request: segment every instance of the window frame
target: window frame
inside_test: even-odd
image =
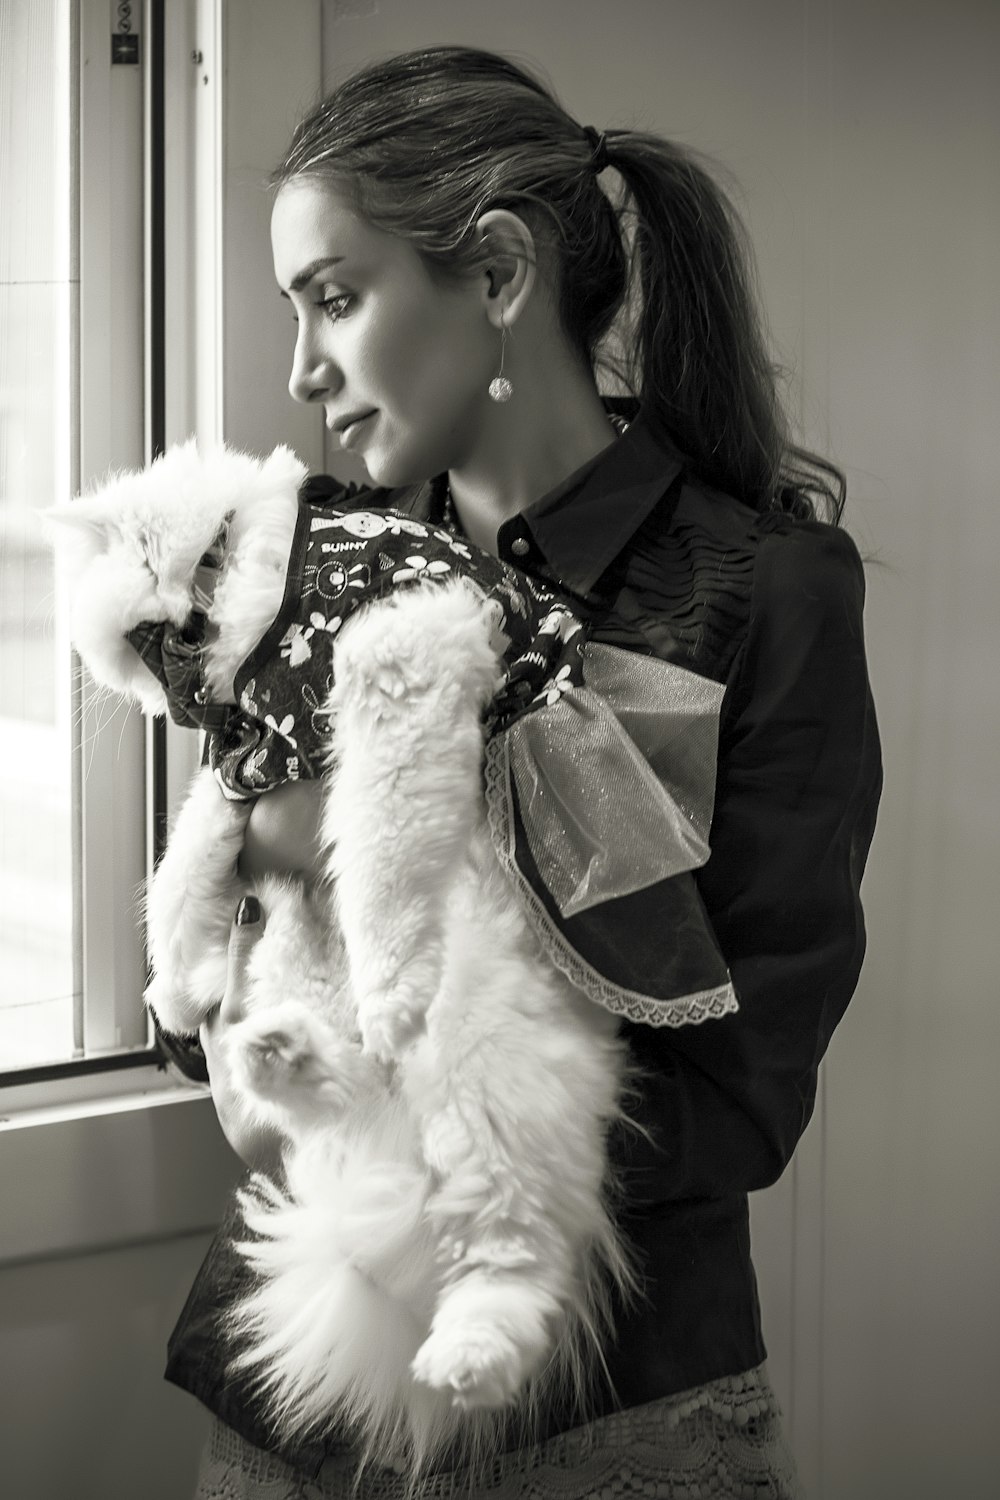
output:
[[[84,1003],[84,1056],[0,1074],[0,1195],[10,1208],[0,1229],[0,1265],[205,1230],[217,1222],[225,1193],[242,1169],[218,1127],[209,1089],[166,1068],[141,1001],[146,977],[145,938],[136,899],[199,760],[199,738],[120,706],[112,716],[85,671],[76,666],[72,688],[87,758],[79,757],[74,836],[80,852],[77,930]],[[74,308],[78,425],[71,482],[75,493],[116,467],[141,465],[171,442],[194,432],[204,441],[221,437],[221,221],[224,0],[147,0],[131,9],[140,38],[140,66],[111,66],[111,33],[119,9],[108,0],[70,0],[78,59],[79,236]]]
[[[70,153],[76,157],[69,246],[70,390],[70,493],[77,493],[117,467],[141,465],[163,442],[163,4],[158,0],[130,8],[124,24],[139,30],[140,64],[111,65],[111,30],[116,17],[107,0],[66,1],[60,20],[68,26],[71,69],[68,115]],[[145,935],[135,913],[155,846],[150,836],[164,821],[164,736],[148,727],[137,711],[119,703],[109,715],[106,694],[97,688],[74,654],[65,681],[76,731],[72,768],[71,829],[74,875],[74,1051],[70,1056],[0,1073],[0,1105],[9,1112],[31,1086],[42,1105],[79,1094],[79,1083],[64,1087],[67,1080],[160,1064],[142,997],[146,976]],[[57,595],[57,650],[70,661],[65,600]]]
[[[223,0],[187,0],[169,7],[159,0],[132,7],[131,25],[140,33],[140,63],[121,66],[111,63],[111,33],[118,8],[103,0],[66,5],[74,59],[70,133],[79,171],[77,230],[71,249],[71,491],[84,490],[114,468],[141,465],[166,446],[168,415],[177,434],[217,437],[221,395],[221,342],[217,312],[218,214],[209,213],[209,235],[199,235],[196,210],[175,212],[190,199],[186,178],[190,161],[198,162],[199,209],[219,195],[222,135],[219,129]],[[109,704],[74,655],[67,683],[81,748],[75,753],[72,828],[76,872],[74,899],[77,994],[82,994],[82,1025],[75,1026],[75,1056],[0,1072],[0,1128],[107,1098],[112,1108],[126,1095],[160,1094],[172,1087],[142,1002],[147,968],[139,895],[164,842],[167,822],[199,760],[197,737],[148,721],[134,708]],[[204,281],[208,289],[199,296],[199,390],[184,379],[192,363],[190,317],[174,316],[169,350],[165,336],[168,316]],[[195,94],[191,79],[195,35],[202,36],[203,87]],[[66,642],[65,601],[57,601],[58,635]]]

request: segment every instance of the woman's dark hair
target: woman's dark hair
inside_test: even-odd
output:
[[[844,498],[844,478],[834,466],[791,443],[758,307],[753,256],[742,222],[727,197],[692,151],[644,131],[612,130],[605,133],[606,163],[619,174],[624,190],[617,205],[598,183],[594,141],[532,74],[505,58],[475,49],[435,47],[391,57],[349,77],[300,124],[271,182],[274,187],[303,176],[329,181],[370,224],[409,240],[434,272],[455,277],[480,270],[489,253],[475,233],[476,221],[491,208],[520,212],[552,254],[557,269],[559,314],[567,336],[593,369],[606,368],[641,400],[645,418],[674,442],[702,482],[736,496],[757,509],[839,518]]]

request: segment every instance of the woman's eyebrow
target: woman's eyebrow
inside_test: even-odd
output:
[[[301,292],[317,274],[328,267],[342,261],[344,257],[340,256],[331,256],[317,259],[306,265],[294,278],[290,284],[289,292]],[[287,297],[290,293],[282,290],[280,295]]]

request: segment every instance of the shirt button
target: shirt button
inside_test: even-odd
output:
[[[518,536],[511,542],[511,550],[513,554],[519,557],[523,557],[527,555],[530,549],[530,544],[526,538]]]

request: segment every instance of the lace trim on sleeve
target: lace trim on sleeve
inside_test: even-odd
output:
[[[507,745],[502,735],[487,741],[485,761],[486,799],[489,828],[496,857],[518,895],[523,910],[548,959],[583,995],[612,1013],[649,1026],[678,1028],[735,1013],[739,1007],[731,983],[665,1000],[619,986],[593,968],[578,954],[557,926],[514,859],[514,828]]]

